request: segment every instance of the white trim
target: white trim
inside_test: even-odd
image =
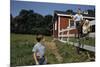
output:
[[[60,34],[60,16],[58,16],[58,37]]]
[[[62,32],[75,29],[77,28],[66,28],[68,29],[63,29],[59,32]]]
[[[70,34],[66,35],[67,34],[63,35],[59,35],[58,37],[74,37],[76,35],[74,34]]]
[[[83,18],[94,19],[96,18],[94,17],[89,17],[83,16]]]
[[[70,20],[68,23],[68,28],[67,26],[68,31],[67,32],[67,36],[68,38],[67,37],[67,42],[69,42],[69,38],[70,34],[69,36],[70,26]]]
[[[59,16],[66,16],[71,17],[71,15],[63,14],[56,14]]]
[[[75,15],[71,15],[63,14],[56,14],[59,16],[65,16],[70,17]],[[95,19],[95,17],[91,17],[83,16],[83,18],[94,19]]]
[[[69,20],[68,25],[68,30],[70,27],[70,19],[67,20]]]
[[[57,30],[57,21],[55,21],[54,30]]]
[[[60,39],[58,39],[60,42],[66,43],[68,42]]]

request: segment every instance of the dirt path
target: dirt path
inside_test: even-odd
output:
[[[60,62],[64,61],[63,60],[63,59],[60,54],[59,55],[58,49],[54,41],[48,42],[49,41],[45,41],[46,46],[45,44],[45,46],[55,55],[57,60]]]

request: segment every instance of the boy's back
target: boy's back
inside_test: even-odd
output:
[[[42,58],[44,56],[45,50],[45,46],[38,42],[39,43],[36,43],[32,50],[32,52],[36,52],[36,56],[40,58]]]
[[[34,46],[32,50],[33,54],[33,58],[34,58],[36,64],[41,64],[39,65],[46,64],[45,55],[44,57],[45,53],[45,47],[43,43],[42,44],[43,38],[43,36],[41,35],[37,35],[37,36],[36,38],[37,42]]]

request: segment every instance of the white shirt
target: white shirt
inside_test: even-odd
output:
[[[36,55],[41,57],[39,58],[42,58],[43,57],[45,52],[45,48],[41,43],[37,43],[37,45],[36,43],[32,50],[32,52],[36,52]]]
[[[76,21],[80,21],[83,20],[83,16],[81,15],[76,14],[74,17],[75,21],[74,19],[75,23]]]

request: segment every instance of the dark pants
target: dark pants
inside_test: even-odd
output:
[[[76,47],[78,55],[80,52],[80,48],[81,44],[80,41],[80,37],[82,37],[82,26],[80,22],[81,21],[76,21],[76,27],[78,34],[78,39],[77,43],[78,41],[78,46]]]
[[[81,21],[76,21],[76,26],[78,34],[78,40],[82,35],[82,26],[80,22]]]
[[[42,58],[38,59],[39,65],[47,64],[46,63],[44,55]]]

